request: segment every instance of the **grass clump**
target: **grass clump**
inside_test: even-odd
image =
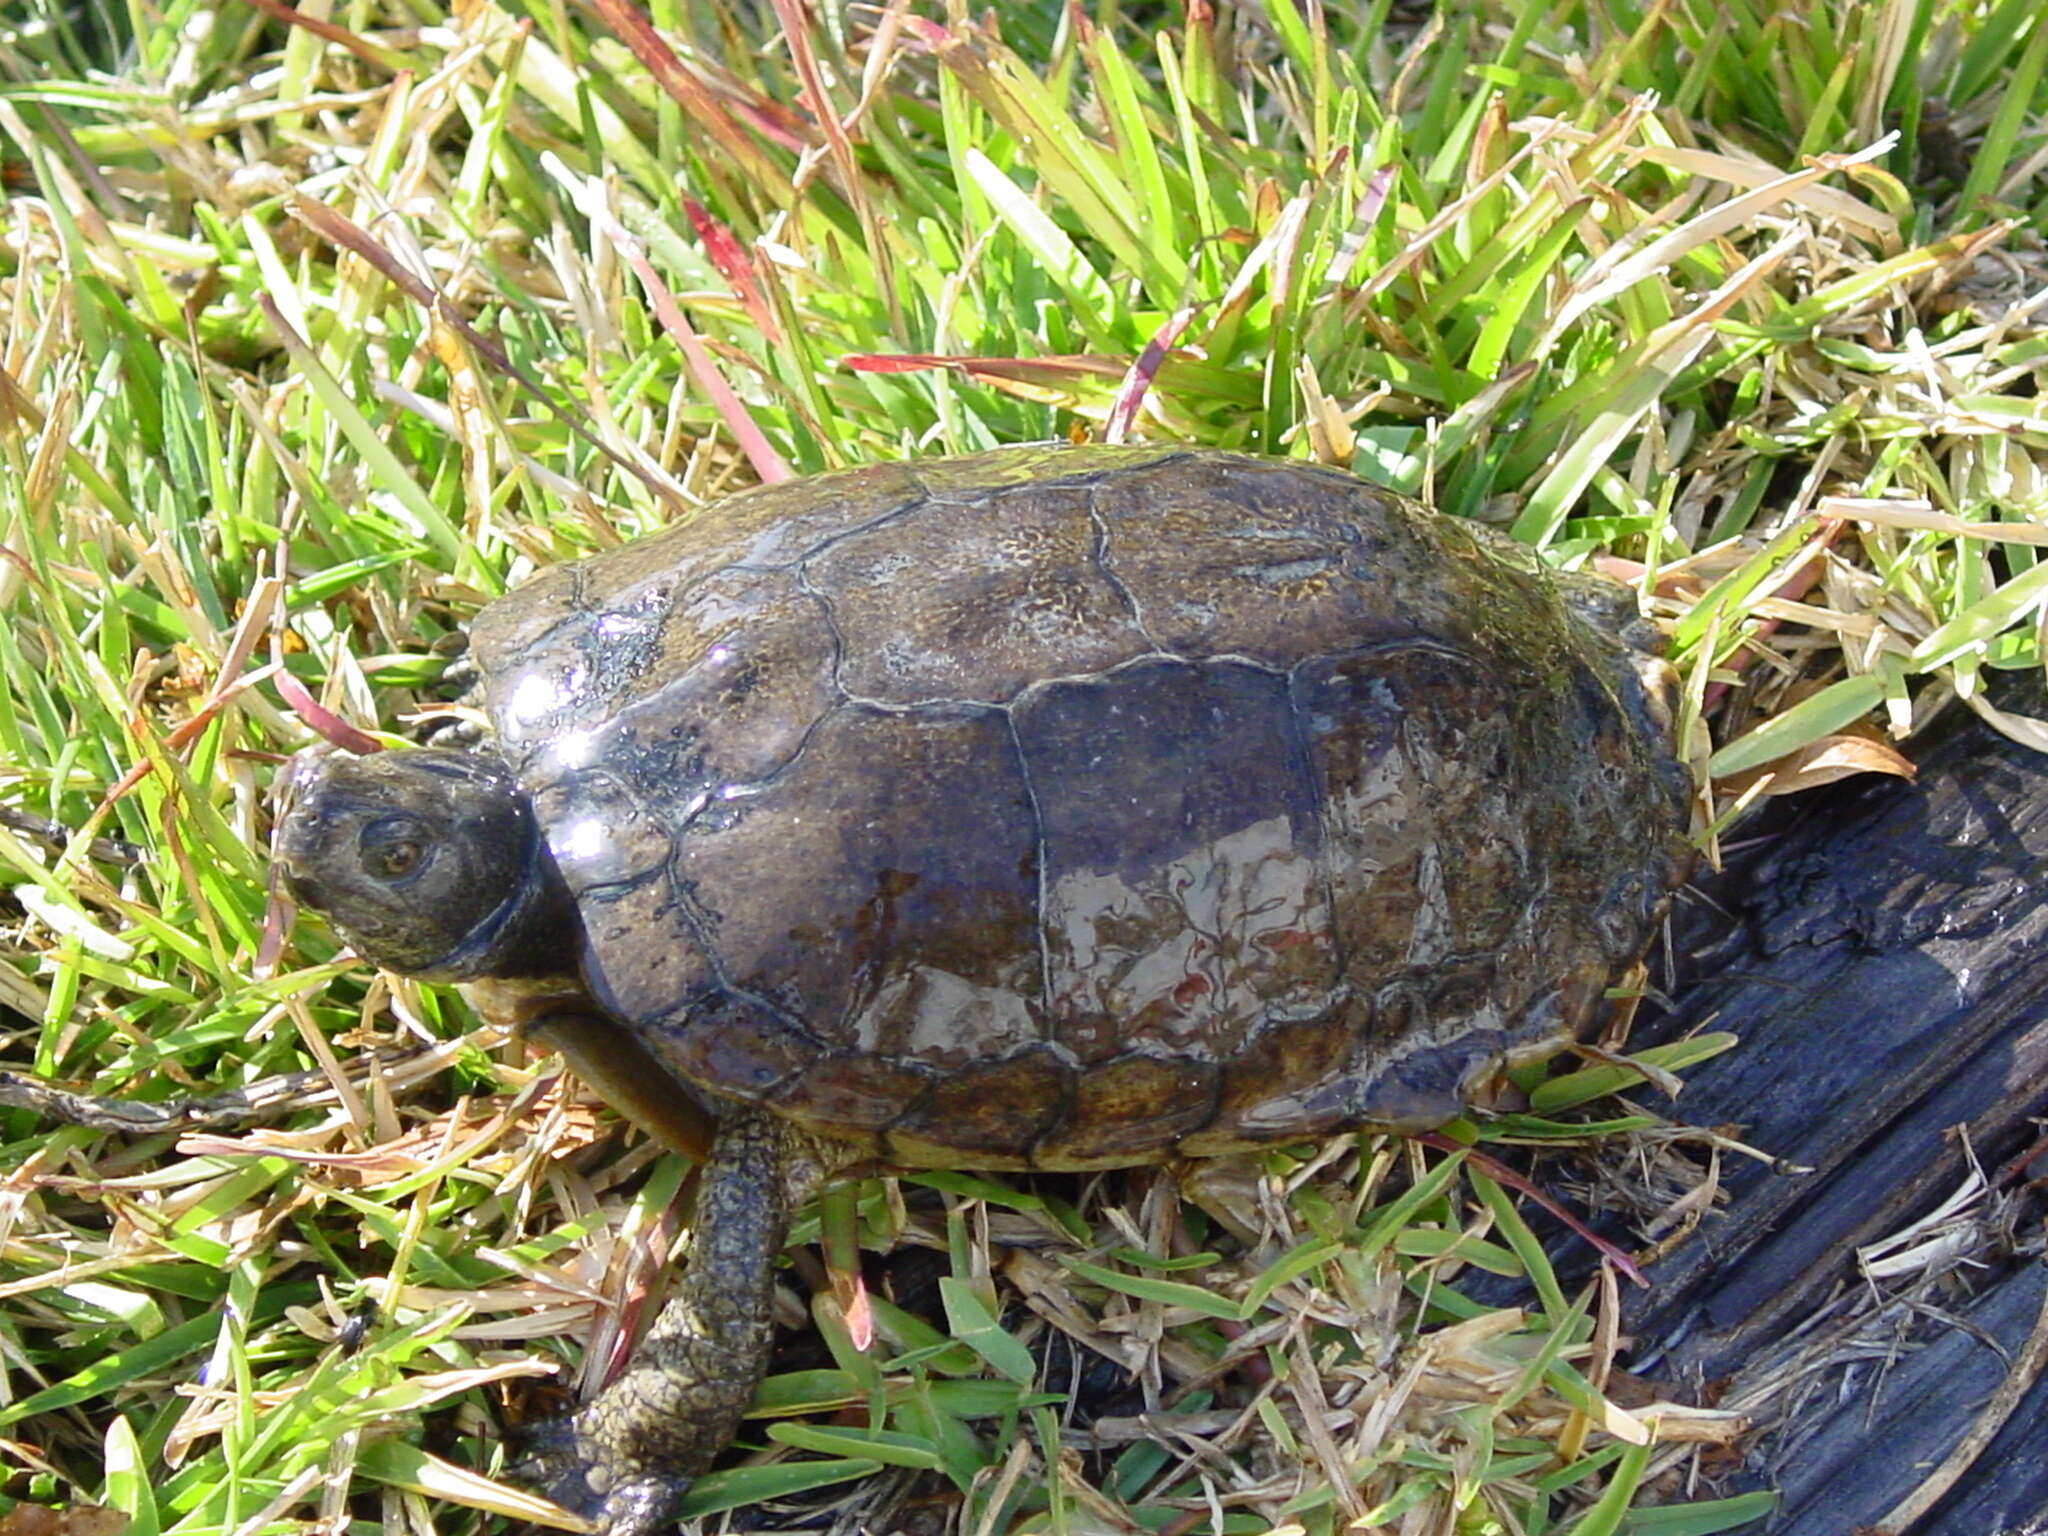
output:
[[[1440,5],[1421,19],[1391,7],[913,9],[351,4],[327,15],[182,0],[151,10],[20,1],[0,14],[1,214],[0,803],[65,829],[55,846],[0,826],[9,1064],[139,1104],[237,1091],[297,1112],[255,1128],[109,1130],[0,1115],[0,1337],[12,1495],[116,1504],[138,1535],[269,1532],[302,1521],[421,1528],[538,1512],[497,1483],[478,1389],[507,1393],[580,1335],[585,1382],[603,1375],[672,1245],[680,1161],[618,1142],[573,1086],[442,995],[341,962],[318,927],[266,931],[267,786],[307,734],[292,699],[395,733],[426,705],[434,643],[535,568],[633,538],[752,478],[1051,437],[1162,438],[1322,459],[1634,582],[1673,633],[1693,747],[1715,814],[1847,768],[1903,770],[1896,740],[1952,699],[2044,747],[2048,728],[1987,701],[1986,673],[2041,666],[2047,180],[2048,30],[2033,3]],[[1040,1194],[969,1174],[870,1187],[825,1218],[827,1245],[934,1255],[931,1316],[815,1278],[822,1358],[771,1377],[751,1431],[768,1453],[700,1484],[699,1509],[840,1496],[874,1514],[935,1486],[962,1530],[1648,1530],[1632,1499],[1668,1496],[1710,1416],[1614,1407],[1613,1292],[1566,1293],[1491,1170],[1471,1154],[1365,1141],[1246,1163]],[[1047,1360],[1062,1340],[1110,1358],[1137,1384],[1129,1408],[1075,1421]],[[1479,1307],[1458,1286],[1474,1270],[1527,1275],[1539,1303],[1526,1314]],[[1740,1501],[1657,1517],[1670,1530],[1719,1530],[1756,1512]]]

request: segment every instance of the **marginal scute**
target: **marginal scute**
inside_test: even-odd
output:
[[[860,468],[832,477],[835,492],[827,498],[816,495],[817,480],[797,479],[752,489],[707,508],[681,530],[684,540],[734,565],[791,570],[831,540],[898,515],[922,502],[923,489],[913,464],[891,463]]]
[[[1081,1071],[1062,1122],[1033,1146],[1032,1159],[1039,1166],[1073,1169],[1119,1166],[1142,1160],[1211,1122],[1222,1071],[1214,1062],[1134,1052]]]
[[[873,1052],[840,1050],[821,1057],[806,1068],[798,1097],[803,1107],[803,1120],[821,1130],[863,1142],[903,1116],[915,1103],[936,1074],[929,1067],[920,1069],[898,1057]]]
[[[1583,949],[1572,955],[1560,956],[1549,970],[1540,989],[1524,1003],[1514,1022],[1506,1051],[1510,1065],[1537,1058],[1569,1040],[1597,1008],[1617,967],[1599,952]]]
[[[915,1166],[945,1166],[987,1158],[1025,1158],[1043,1131],[1066,1116],[1076,1074],[1052,1050],[1038,1046],[1005,1058],[973,1062],[941,1076],[911,1109],[888,1129],[885,1146],[890,1155]]]
[[[1189,1155],[1323,1134],[1343,1127],[1342,1102],[1335,1096],[1350,1079],[1354,1062],[1370,1054],[1372,1015],[1368,1001],[1346,996],[1315,1018],[1269,1021],[1222,1064],[1222,1080],[1211,1125],[1181,1141],[1180,1150]]]
[[[1641,952],[1686,864],[1687,776],[1670,745],[1669,677],[1627,592],[1552,574],[1535,555],[1332,470],[1168,447],[1071,449],[1042,445],[954,460],[886,465],[759,488],[705,509],[667,533],[547,574],[480,616],[472,646],[503,754],[528,792],[581,917],[590,995],[690,1084],[905,1162],[993,1167],[1098,1167],[1314,1136],[1357,1124],[1438,1124],[1500,1064],[1553,1052],[1592,1017],[1610,980]]]
[[[577,565],[552,566],[519,588],[511,600],[490,604],[476,616],[468,632],[468,651],[471,656],[537,656],[546,646],[552,631],[581,615],[575,600],[580,571]]]
[[[1350,1113],[1360,1121],[1416,1133],[1440,1125],[1457,1114],[1476,1078],[1502,1059],[1503,1040],[1491,1031],[1477,1030],[1459,1034],[1438,1048],[1409,1050],[1396,1056],[1379,1071],[1361,1079]]]
[[[691,998],[669,1018],[651,1022],[647,1043],[664,1064],[685,1080],[716,1086],[736,1097],[761,1102],[784,1084],[798,1078],[817,1057],[818,1042],[759,999],[719,988]]]
[[[1297,466],[1279,478],[1259,461],[1204,458],[1200,474],[1170,462],[1128,471],[1099,487],[1094,505],[1109,532],[1105,565],[1134,601],[1149,634],[1161,648],[1182,655],[1238,654],[1283,667],[1301,658],[1305,636],[1315,634],[1323,644],[1450,632],[1460,624],[1459,599],[1470,594],[1418,523],[1419,509],[1363,487],[1349,476]],[[1361,491],[1377,503],[1370,518],[1359,518]]]

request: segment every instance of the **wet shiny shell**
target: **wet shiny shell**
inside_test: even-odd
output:
[[[1204,451],[1039,447],[803,479],[742,494],[661,535],[549,573],[481,614],[472,639],[502,751],[530,792],[585,924],[585,973],[594,997],[684,1078],[914,1164],[1104,1166],[1301,1137],[1361,1124],[1433,1125],[1502,1060],[1549,1052],[1585,1021],[1616,970],[1639,955],[1683,864],[1684,784],[1642,656],[1621,640],[1627,594],[1562,583],[1470,530],[1337,472]]]

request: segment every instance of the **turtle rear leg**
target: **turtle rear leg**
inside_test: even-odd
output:
[[[700,1175],[691,1256],[677,1291],[621,1375],[580,1410],[536,1432],[525,1471],[549,1498],[596,1524],[608,1536],[642,1536],[671,1522],[682,1495],[732,1437],[764,1371],[771,1340],[773,1266],[786,1234],[790,1212],[816,1182],[823,1167],[807,1138],[777,1118],[755,1110],[738,1110],[723,1120]]]

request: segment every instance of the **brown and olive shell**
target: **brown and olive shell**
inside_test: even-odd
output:
[[[908,1163],[1080,1168],[1226,1149],[1368,1124],[1416,1127],[1442,1122],[1500,1062],[1551,1052],[1588,1018],[1614,974],[1640,954],[1685,863],[1686,775],[1673,758],[1655,659],[1631,646],[1633,603],[1621,588],[1558,578],[1464,526],[1331,469],[1174,448],[1031,448],[801,479],[741,494],[660,535],[551,572],[480,614],[472,638],[500,748],[529,793],[584,922],[584,976],[596,1002],[686,1080]]]

